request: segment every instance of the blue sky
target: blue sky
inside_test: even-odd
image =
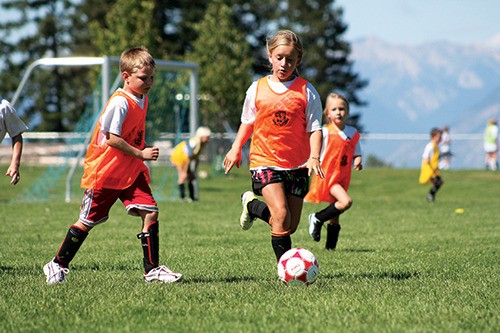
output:
[[[373,36],[393,44],[417,45],[430,41],[448,41],[463,44],[490,42],[495,36],[498,42],[500,38],[500,0],[335,0],[335,5],[344,8],[343,20],[350,26],[345,36],[347,40],[351,42],[359,38]]]

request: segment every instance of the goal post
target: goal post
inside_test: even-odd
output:
[[[89,100],[82,118],[91,118],[89,119],[81,119],[75,128],[75,142],[66,141],[66,146],[79,146],[76,156],[66,159],[65,165],[57,167],[58,170],[47,170],[47,175],[37,183],[28,195],[23,194],[21,200],[31,199],[40,200],[47,197],[45,192],[50,191],[54,177],[60,177],[62,173],[66,173],[66,169],[71,165],[67,174],[65,184],[65,201],[70,203],[72,178],[84,155],[99,115],[110,97],[120,84],[121,80],[121,74],[118,69],[119,57],[76,57],[42,58],[29,65],[11,101],[14,107],[19,100],[22,91],[34,70],[39,67],[70,66],[101,66],[100,79],[97,83],[93,95]],[[183,104],[183,116],[187,118],[189,135],[193,137],[198,126],[198,65],[194,63],[166,60],[155,60],[156,65],[155,78],[155,84],[153,90],[149,93],[150,101],[148,109],[148,119],[153,118],[152,132],[149,128],[146,132],[148,136],[147,140],[158,140],[162,134],[154,127],[162,122],[161,117],[169,118],[163,122],[173,123],[179,121],[179,104]],[[180,134],[181,128],[170,129],[167,131]],[[155,105],[156,100],[161,101]]]

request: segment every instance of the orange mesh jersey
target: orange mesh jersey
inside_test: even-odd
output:
[[[104,188],[111,189],[124,189],[130,186],[136,179],[141,172],[145,173],[148,184],[150,181],[149,172],[143,161],[109,146],[105,143],[101,144],[98,143],[99,134],[101,130],[101,124],[98,122],[94,131],[84,162],[84,174],[81,181],[81,187],[85,188],[100,189]],[[148,103],[147,96],[143,109],[129,96],[125,92],[118,90],[112,96],[110,100],[118,95],[126,98],[128,105],[128,111],[121,130],[121,138],[134,147],[141,150],[145,148],[145,122]]]
[[[258,80],[255,103],[257,110],[254,126],[254,131],[251,143],[250,158],[250,168],[263,167],[274,167],[286,169],[296,168],[305,163],[310,153],[309,136],[306,130],[306,108],[307,104],[306,89],[307,81],[298,77],[286,91],[280,94],[272,91],[265,77]]]
[[[360,137],[359,131],[356,131],[352,138],[348,138],[345,140],[339,135],[338,130],[331,124],[326,126],[327,136],[327,142],[324,142],[325,148],[322,159],[321,166],[324,171],[326,178],[322,179],[315,175],[312,176],[311,186],[309,191],[305,198],[305,201],[317,203],[323,202],[332,203],[337,200],[329,193],[334,184],[339,184],[347,191],[349,187],[352,171],[352,165],[355,149]]]

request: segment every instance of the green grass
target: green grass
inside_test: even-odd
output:
[[[119,201],[112,209],[110,220],[92,231],[72,263],[68,283],[52,286],[46,284],[42,268],[55,254],[68,228],[78,217],[79,204],[55,200],[48,203],[14,203],[10,200],[35,181],[42,172],[39,168],[24,166],[21,184],[9,187],[7,177],[0,178],[0,332],[375,332],[500,332],[500,256],[500,175],[483,171],[449,171],[444,173],[445,183],[434,204],[426,203],[425,196],[429,187],[418,185],[418,170],[370,169],[354,173],[350,191],[354,206],[341,217],[342,229],[337,250],[332,253],[323,249],[324,242],[314,243],[307,234],[307,214],[325,205],[305,204],[302,223],[293,238],[293,245],[308,248],[317,256],[321,272],[316,283],[307,288],[287,287],[278,281],[268,226],[258,221],[250,231],[241,231],[237,221],[241,210],[240,193],[250,187],[248,169],[238,170],[230,176],[212,176],[200,182],[201,201],[194,203],[160,202],[161,261],[185,276],[184,282],[172,285],[146,284],[142,281],[142,251],[136,235],[140,230],[140,220],[126,215]],[[464,214],[455,213],[456,208],[464,208]]]

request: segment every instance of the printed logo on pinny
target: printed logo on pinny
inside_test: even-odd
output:
[[[273,122],[274,124],[280,127],[282,127],[288,124],[289,120],[289,119],[287,116],[287,115],[286,111],[277,111],[276,113],[275,111]]]

